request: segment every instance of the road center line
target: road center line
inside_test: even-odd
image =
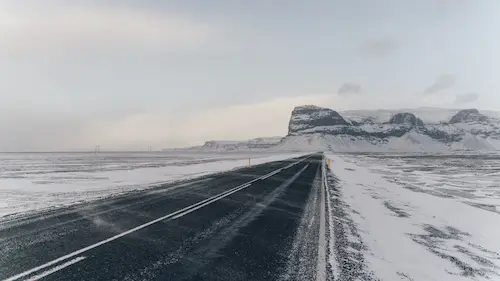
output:
[[[56,266],[52,268],[51,269],[29,278],[30,279],[26,279],[26,281],[36,281],[41,279],[58,271],[70,266],[83,260],[87,258],[82,256],[81,256],[60,265]]]
[[[254,182],[264,179],[269,175],[274,175],[275,171],[281,172],[283,168],[277,170],[260,177],[241,185],[221,193],[184,208],[141,225],[94,244],[53,260],[44,264],[21,273],[3,280],[4,281],[14,281],[46,268],[57,264],[63,261],[74,257],[88,251],[108,243],[132,233],[145,228],[162,221],[169,219],[173,219],[181,217],[189,213],[199,209],[207,205],[215,202],[223,198],[250,186]],[[298,164],[309,158],[310,156],[291,164],[290,167]]]
[[[280,169],[276,171],[271,173],[272,174],[269,174],[261,178],[261,180],[266,179],[272,176],[273,176],[278,173],[282,171],[282,169]]]
[[[223,195],[224,196],[219,197],[200,205],[185,211],[169,219],[170,220],[174,220],[199,209],[214,202],[226,197],[232,194],[251,186],[251,184],[246,184],[236,189]]]

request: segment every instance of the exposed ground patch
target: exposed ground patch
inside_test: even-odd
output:
[[[410,217],[410,215],[402,210],[403,209],[398,208],[394,206],[390,203],[387,201],[385,201],[384,204],[384,206],[395,214],[399,217],[405,218]]]
[[[426,247],[427,250],[443,259],[447,260],[459,269],[459,275],[466,277],[474,277],[479,276],[483,277],[489,275],[500,276],[496,273],[499,268],[489,260],[473,250],[478,249],[477,247],[467,248],[467,244],[463,244],[463,238],[470,236],[470,234],[450,226],[448,226],[441,228],[431,225],[424,225],[423,229],[428,233],[424,234],[409,234],[413,241],[421,245]],[[461,255],[452,254],[443,246],[450,243],[453,244],[453,248],[457,250]],[[489,254],[497,255],[496,253],[491,253]],[[465,255],[466,259],[463,258]]]

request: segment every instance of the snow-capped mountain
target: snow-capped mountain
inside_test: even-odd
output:
[[[287,150],[291,149],[316,150],[326,149],[336,151],[441,151],[461,149],[472,150],[489,150],[500,149],[500,120],[491,116],[487,116],[475,109],[459,110],[446,121],[436,122],[436,116],[439,111],[434,109],[434,120],[429,122],[410,112],[397,112],[381,121],[381,114],[374,116],[368,116],[351,111],[348,119],[333,110],[310,105],[295,107],[290,120],[288,135],[277,145],[272,149]],[[375,111],[380,113],[385,111]],[[439,113],[444,117],[444,113]]]
[[[485,114],[475,109],[456,110],[452,109],[424,108],[397,111],[391,110],[380,110],[368,111],[364,110],[337,112],[331,109],[310,105],[303,105],[293,109],[288,126],[288,134],[284,137],[259,138],[246,141],[207,141],[204,145],[181,149],[185,151],[309,151],[326,150],[352,152],[385,152],[389,151],[406,152],[439,152],[453,150],[500,150],[500,121],[498,112],[490,111]]]
[[[480,113],[477,109],[470,109],[466,110],[462,110],[452,117],[449,123],[453,124],[464,123],[481,123],[488,122],[488,118],[484,115]]]
[[[419,108],[388,109],[368,110],[353,110],[341,111],[338,113],[348,120],[360,121],[367,118],[370,118],[377,122],[385,122],[391,118],[394,115],[398,113],[405,112],[411,113],[417,116],[426,123],[436,123],[447,122],[462,109],[451,109],[431,107],[421,107]],[[500,111],[482,110],[480,112],[488,117],[500,118]]]

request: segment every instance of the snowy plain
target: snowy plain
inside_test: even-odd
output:
[[[331,222],[337,229],[330,230],[334,233],[331,243],[330,264],[339,280],[349,280],[346,275],[359,278],[354,280],[500,280],[500,154],[461,153],[449,154],[330,154],[326,156],[332,161],[329,176],[329,204],[335,201],[337,207],[331,207]],[[349,253],[347,262],[340,254]],[[351,268],[350,272],[345,273],[345,268]],[[347,246],[336,240],[343,240]]]
[[[15,215],[28,213],[50,208],[66,206],[90,201],[135,190],[145,189],[160,184],[180,181],[248,166],[249,157],[252,165],[298,157],[306,153],[185,153],[152,152],[140,153],[135,152],[125,153],[115,153],[10,153],[0,154],[0,211],[0,218]]]

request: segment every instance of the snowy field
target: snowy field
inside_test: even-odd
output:
[[[276,154],[240,153],[185,153],[181,154],[161,152],[145,153],[10,153],[0,154],[0,211],[0,219],[7,216],[74,204],[153,186],[225,171],[246,166],[251,157],[251,165],[297,157],[305,153],[293,154],[274,153]]]
[[[399,154],[361,154],[327,155],[332,161],[328,180],[329,190],[330,224],[331,242],[329,252],[331,256],[330,263],[339,280],[500,280],[500,155],[491,153],[485,154]]]

